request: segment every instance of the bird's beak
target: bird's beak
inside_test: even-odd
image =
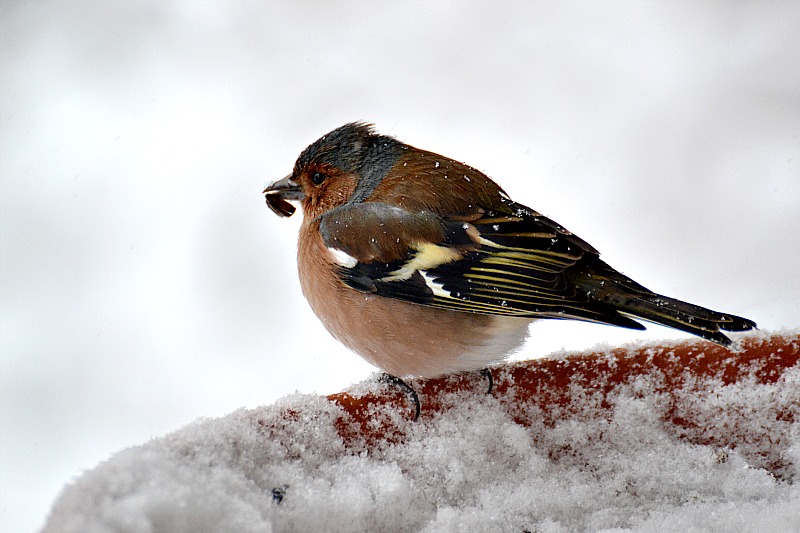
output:
[[[302,201],[306,196],[298,183],[292,179],[292,175],[290,175],[267,186],[263,192],[265,196],[268,207],[276,214],[282,217],[291,217],[297,209],[287,200]]]

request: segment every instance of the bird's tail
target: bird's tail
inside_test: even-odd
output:
[[[756,329],[755,321],[730,314],[719,312],[652,292],[605,264],[606,269],[602,269],[600,275],[594,274],[584,280],[585,286],[593,299],[611,306],[624,315],[645,320],[677,329],[725,346],[731,345],[731,340],[721,331],[740,332]]]

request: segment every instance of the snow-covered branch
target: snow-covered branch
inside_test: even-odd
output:
[[[516,531],[558,532],[620,528],[637,531],[800,531],[798,474],[800,465],[800,334],[746,336],[735,353],[701,341],[636,346],[586,354],[567,354],[494,368],[494,391],[487,395],[485,378],[478,374],[412,382],[422,402],[422,416],[415,423],[405,392],[371,381],[329,398],[312,395],[287,396],[272,406],[238,411],[220,419],[198,421],[167,436],[121,452],[67,487],[53,508],[45,532],[122,531],[126,532],[191,531]]]

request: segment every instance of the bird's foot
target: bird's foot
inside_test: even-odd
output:
[[[419,419],[421,408],[421,404],[418,396],[415,390],[408,384],[400,378],[383,372],[378,378],[378,382],[397,386],[400,388],[410,396],[414,404],[415,410],[413,421],[415,421]]]
[[[480,371],[480,374],[487,380],[488,384],[487,394],[491,395],[493,391],[494,381],[492,373],[490,368],[485,368]]]

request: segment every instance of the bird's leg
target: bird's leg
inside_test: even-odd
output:
[[[492,394],[494,382],[492,373],[490,368],[485,368],[480,371],[481,375],[487,379],[488,383],[488,387],[487,394]]]
[[[413,388],[400,378],[383,372],[378,379],[379,382],[397,386],[400,388],[410,396],[415,406],[415,414],[412,421],[417,421],[420,415],[421,407],[419,398],[416,392]]]

